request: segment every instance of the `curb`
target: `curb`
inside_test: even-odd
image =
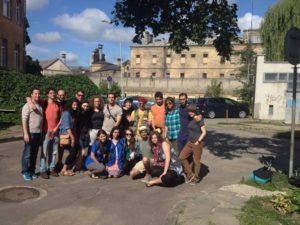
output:
[[[0,143],[6,143],[11,142],[18,141],[23,139],[23,135],[19,135],[21,136],[6,137],[2,138],[0,136]]]

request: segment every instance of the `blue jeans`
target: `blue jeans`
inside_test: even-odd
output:
[[[30,133],[30,138],[29,143],[25,143],[21,161],[22,163],[22,173],[27,173],[25,172],[34,173],[35,171],[36,162],[39,146],[40,146],[41,138],[41,134],[39,133]]]
[[[180,154],[182,150],[188,141],[188,135],[180,135],[180,133],[177,139],[177,145],[179,154]]]
[[[49,139],[49,132],[48,132],[44,134],[44,139],[42,147],[40,165],[40,171],[41,173],[46,172],[49,168],[51,172],[52,171],[53,171],[55,167],[57,154],[58,152],[59,137],[56,135],[51,139]],[[46,161],[48,157],[48,164],[46,167]]]

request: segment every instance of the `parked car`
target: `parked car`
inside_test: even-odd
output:
[[[241,103],[229,98],[217,97],[205,97],[203,98],[199,98],[197,102],[197,104],[198,110],[203,112],[205,116],[205,117],[212,118],[219,117],[223,117],[223,118],[227,116],[230,117],[234,117],[245,118],[248,114],[249,116],[249,109],[248,105]]]

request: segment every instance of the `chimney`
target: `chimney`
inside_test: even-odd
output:
[[[105,54],[102,54],[101,57],[101,61],[105,62]]]
[[[144,34],[144,44],[149,44],[150,42],[150,33],[147,31],[145,31]]]
[[[102,44],[98,44],[98,48],[96,49],[98,49],[99,59],[101,61],[103,61],[102,57],[103,53],[102,48],[103,50],[103,45]]]
[[[61,53],[61,58],[64,63],[66,63],[66,58],[67,54],[65,53]]]
[[[121,67],[121,59],[119,58],[117,58],[117,65]]]

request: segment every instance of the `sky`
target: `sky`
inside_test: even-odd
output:
[[[130,58],[130,50],[131,40],[134,34],[134,30],[130,28],[117,27],[104,21],[109,21],[112,17],[111,13],[113,10],[115,0],[27,0],[27,16],[30,26],[28,30],[32,42],[26,48],[28,54],[39,61],[57,58],[63,53],[67,53],[67,64],[73,66],[89,66],[92,52],[99,44],[103,44],[103,52],[108,62],[115,63],[120,56],[120,52],[124,61]],[[252,1],[253,5],[252,28],[258,28],[264,14],[270,6],[275,4],[280,0],[227,0],[238,4],[238,24],[241,30],[250,28],[251,21]]]

